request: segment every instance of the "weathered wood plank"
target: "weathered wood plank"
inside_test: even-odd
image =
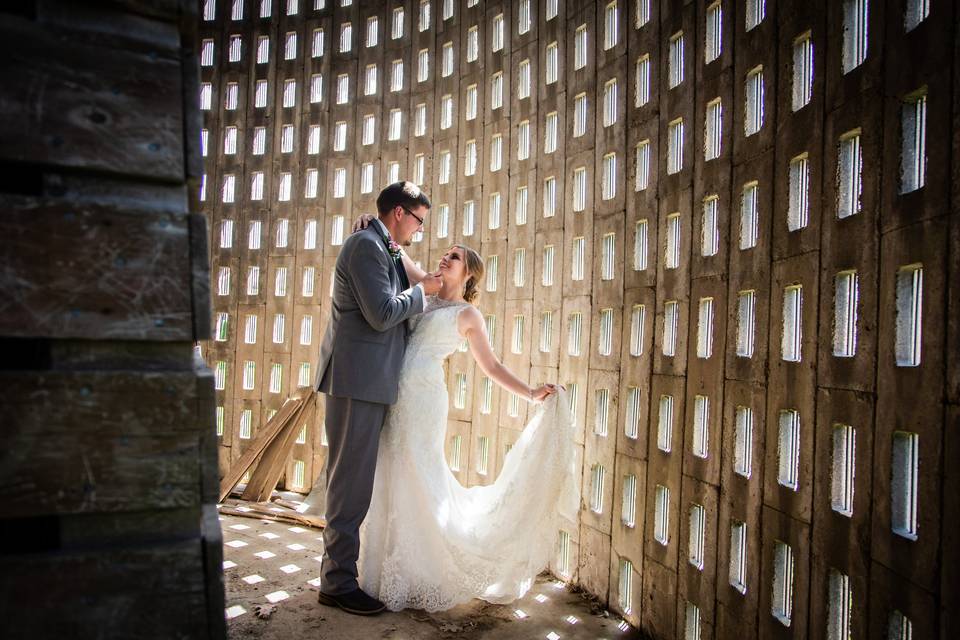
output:
[[[219,501],[223,501],[268,445],[274,440],[290,418],[298,412],[304,403],[303,394],[291,396],[269,422],[259,430],[256,437],[248,446],[241,456],[231,467],[229,471],[221,481],[220,488]]]
[[[52,514],[129,511],[191,507],[202,503],[204,486],[211,501],[215,484],[214,446],[207,440],[215,438],[210,399],[211,376],[188,371],[164,372],[58,372],[20,372],[0,372],[0,382],[5,390],[0,408],[5,416],[7,444],[0,453],[0,499],[4,500],[4,517],[24,517]]]
[[[95,547],[109,547],[114,548],[151,545],[176,540],[184,540],[196,537],[201,530],[204,506],[196,505],[190,507],[149,511],[67,514],[57,517],[59,548],[67,553]],[[5,520],[11,529],[19,528],[25,519]]]
[[[90,552],[38,554],[0,557],[0,615],[3,619],[3,638],[37,638],[44,637],[83,638],[190,638],[207,637],[207,619],[204,573],[198,570],[202,562],[201,540],[195,537],[187,540],[135,549],[99,549]]]
[[[307,396],[297,411],[265,449],[243,493],[243,500],[264,501],[268,500],[272,492],[276,488],[280,478],[284,471],[295,441],[303,426],[309,421],[316,411],[312,396]]]
[[[48,201],[36,204],[21,197],[0,198],[0,262],[5,266],[0,277],[0,334],[23,337],[67,337],[150,340],[192,340],[194,333],[191,291],[192,274],[188,219],[185,215],[128,211],[93,205],[70,205]]]
[[[184,434],[172,436],[104,436],[95,439],[83,434],[60,434],[57,438],[17,437],[0,456],[0,496],[6,517],[23,517],[51,514],[148,510],[187,507],[201,504],[200,463],[201,458],[198,437]]]
[[[177,22],[179,18],[176,0],[145,2],[78,2],[74,0],[44,0],[37,4],[36,15],[37,21],[55,28],[69,30],[71,38],[77,38],[96,46],[103,45],[111,48],[122,47],[126,50],[159,53],[173,58],[181,48]]]
[[[200,41],[199,32],[200,22],[198,14],[200,3],[192,0],[181,0],[185,10],[180,19],[181,55],[181,70],[184,87],[199,87],[201,78],[200,69]],[[185,143],[186,173],[188,177],[199,178],[204,172],[204,159],[202,155],[200,132],[204,125],[202,112],[197,108],[197,97],[188,90],[182,96],[185,119],[184,127]],[[199,211],[198,207],[190,210]]]
[[[41,585],[48,579],[59,583],[46,585],[52,591],[48,594],[42,594],[36,600],[37,605],[43,600],[76,590],[76,585],[70,584],[69,577],[82,577],[86,586],[93,590],[102,586],[106,592],[125,580],[128,572],[140,575],[123,588],[130,593],[155,593],[168,591],[197,592],[204,590],[203,575],[195,570],[200,563],[202,551],[199,535],[183,540],[165,541],[143,546],[108,549],[92,548],[87,550],[62,553],[0,556],[0,572],[3,576],[16,575],[19,581],[25,578],[25,573],[36,573],[36,579],[28,583],[25,579],[22,587],[27,590],[30,584]],[[15,596],[7,590],[12,587],[4,580],[0,600],[8,602]],[[47,574],[48,570],[60,571],[59,577]]]
[[[179,60],[111,48],[95,47],[21,18],[7,16],[0,24],[0,71],[6,86],[18,88],[0,95],[0,139],[5,140],[0,151],[0,158],[7,161],[78,168],[182,183],[184,175],[182,80]]]
[[[93,597],[84,593],[72,593],[69,597],[55,601],[45,600],[38,604],[20,601],[6,605],[6,609],[18,608],[15,613],[5,617],[4,640],[34,640],[38,638],[89,638],[99,640],[162,640],[196,638],[224,638],[225,634],[208,637],[206,627],[209,615],[206,609],[206,599],[203,593],[175,593],[130,595],[120,591],[111,595]]]
[[[53,370],[69,371],[84,370],[99,370],[105,372],[120,370],[137,370],[169,373],[194,371],[195,365],[193,344],[185,342],[181,343],[169,343],[134,341],[100,341],[77,339],[43,340],[48,346],[49,368]]]
[[[326,528],[326,520],[324,516],[308,515],[296,510],[298,506],[279,497],[276,490],[262,502],[248,501],[239,498],[231,497],[219,506],[219,513],[261,519],[272,519],[310,526],[320,529]],[[278,507],[284,507],[284,510],[274,510]]]
[[[92,181],[88,175],[54,167],[39,171],[42,187],[39,192],[78,205],[82,203],[101,204],[130,210],[181,213],[187,210],[188,195],[186,186],[182,184],[135,182],[129,180],[122,176],[97,175]],[[191,190],[198,194],[199,186]],[[23,193],[21,189],[14,193]]]
[[[205,396],[203,386],[213,385],[209,376],[198,377],[193,371],[155,372],[109,371],[39,372],[10,371],[0,373],[0,385],[4,390],[0,404],[4,417],[6,441],[3,456],[21,438],[56,441],[65,436],[82,437],[92,442],[101,437],[136,437],[189,435],[215,429],[211,416],[198,413],[198,406]],[[201,422],[209,416],[209,425]]]
[[[212,503],[203,505],[203,515],[201,531],[206,593],[207,625],[209,638],[226,638],[226,626],[225,617],[221,614],[225,609],[225,585],[223,571],[223,536],[216,505]]]
[[[201,476],[201,499],[205,504],[213,505],[217,503],[219,495],[219,475],[218,452],[220,439],[216,434],[216,401],[214,388],[213,373],[203,363],[197,355],[198,364],[203,367],[197,378],[197,386],[198,394],[197,411],[201,448],[200,454]]]
[[[191,280],[191,296],[194,312],[193,317],[194,325],[193,330],[195,341],[211,339],[212,333],[212,307],[210,291],[209,247],[206,217],[199,214],[190,214],[189,219]]]
[[[186,10],[196,17],[197,8],[190,8],[188,3],[181,0],[109,0],[109,4],[114,5],[122,10],[143,15],[161,18],[171,21],[175,19]],[[195,6],[199,3],[191,3]]]

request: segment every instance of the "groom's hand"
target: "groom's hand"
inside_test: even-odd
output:
[[[428,273],[421,282],[423,286],[426,295],[433,295],[438,293],[442,286],[442,279],[438,272],[434,273]]]

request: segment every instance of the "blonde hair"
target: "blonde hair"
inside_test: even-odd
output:
[[[466,245],[456,244],[454,247],[462,249],[464,253],[464,264],[469,275],[466,281],[463,296],[465,301],[473,303],[479,295],[479,285],[484,276],[485,270],[484,262],[479,253]]]

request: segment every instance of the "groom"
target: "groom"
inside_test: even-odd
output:
[[[328,444],[325,545],[321,569],[320,602],[357,615],[372,615],[385,609],[383,603],[363,592],[358,585],[359,528],[370,506],[380,433],[389,405],[397,402],[398,378],[407,340],[405,320],[426,310],[426,296],[439,292],[441,278],[429,275],[414,287],[410,287],[400,256],[400,246],[410,246],[413,234],[421,229],[432,203],[414,183],[403,181],[388,185],[377,197],[379,219],[346,239],[336,260],[331,316],[320,350],[317,389],[327,395],[325,425]]]

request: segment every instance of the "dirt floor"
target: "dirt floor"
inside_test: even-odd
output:
[[[221,515],[221,523],[224,534],[224,567],[229,638],[236,640],[248,638],[290,640],[309,638],[314,640],[425,639],[483,640],[519,638],[530,639],[608,639],[643,638],[617,616],[608,613],[587,595],[575,592],[548,574],[541,574],[527,596],[509,605],[493,605],[477,600],[446,612],[431,614],[415,609],[369,617],[354,616],[316,602],[322,546],[321,532],[315,529],[251,518]]]

